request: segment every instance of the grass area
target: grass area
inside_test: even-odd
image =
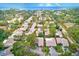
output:
[[[42,31],[41,33],[39,33],[38,37],[44,37],[44,35]]]
[[[0,44],[0,50],[3,50],[4,48],[3,41],[1,41]]]
[[[72,56],[72,52],[68,51],[64,51],[66,52],[60,55],[62,56]]]
[[[49,33],[50,31],[49,37],[55,37],[56,29],[56,28],[55,24],[50,24],[49,27]]]
[[[78,52],[77,51],[78,46],[75,44],[70,44],[69,49],[72,53]]]
[[[49,54],[49,49],[46,45],[45,48],[44,46],[42,51],[47,55]]]
[[[58,45],[53,48],[55,48],[57,52],[62,53],[63,53],[62,45],[58,44]]]

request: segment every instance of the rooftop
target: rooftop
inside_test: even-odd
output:
[[[44,46],[44,39],[41,37],[39,37],[37,38],[38,42],[38,46]]]
[[[55,38],[47,38],[45,39],[46,41],[46,46],[56,46]]]

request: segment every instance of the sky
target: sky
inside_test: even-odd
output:
[[[10,8],[21,9],[25,9],[29,10],[36,9],[34,10],[41,9],[57,9],[70,8],[79,8],[79,3],[0,3],[0,9],[6,9]]]

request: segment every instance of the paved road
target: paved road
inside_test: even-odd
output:
[[[66,36],[69,42],[72,44],[74,43],[68,35],[67,31],[59,24],[58,24],[62,29],[63,34],[66,34]]]
[[[8,48],[2,51],[0,51],[0,56],[15,56],[11,53],[10,49],[11,51],[11,47]]]
[[[45,56],[45,55],[42,51],[41,47],[38,47],[34,50],[31,49],[31,51],[41,56]]]
[[[52,47],[49,48],[50,51],[49,52],[51,56],[58,56],[58,54],[54,48]]]

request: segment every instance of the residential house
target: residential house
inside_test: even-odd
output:
[[[44,39],[41,37],[37,37],[38,46],[41,47],[45,46],[44,45]]]
[[[56,46],[56,43],[55,38],[45,38],[46,44],[46,46],[51,47],[52,46]]]

